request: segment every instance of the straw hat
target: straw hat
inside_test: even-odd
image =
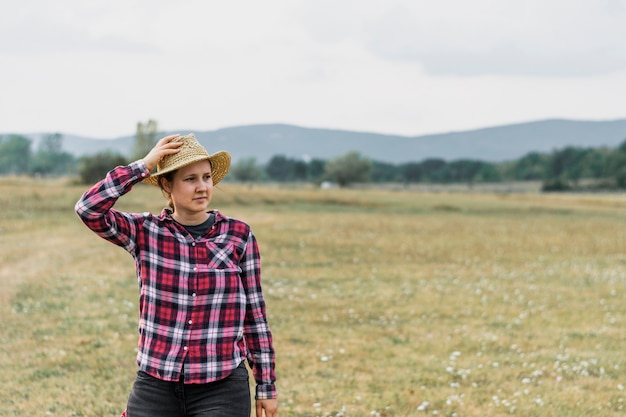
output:
[[[158,186],[159,176],[176,170],[180,168],[199,161],[205,160],[209,160],[211,164],[213,185],[217,184],[225,177],[228,172],[230,167],[231,157],[229,153],[225,151],[220,151],[210,155],[197,140],[194,134],[190,134],[178,137],[172,140],[174,142],[184,142],[178,153],[166,156],[161,159],[157,165],[157,172],[142,181],[152,185]]]

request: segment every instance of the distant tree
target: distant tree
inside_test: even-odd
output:
[[[353,151],[331,160],[326,164],[325,171],[325,176],[339,185],[339,186],[344,187],[352,183],[359,182],[366,182],[368,179],[372,164],[370,160],[362,157],[358,152]]]
[[[62,149],[63,137],[60,133],[53,133],[55,134],[50,134],[44,137],[41,141],[39,145],[39,151],[40,151],[52,154],[58,154],[62,153]]]
[[[135,141],[132,152],[130,156],[130,160],[137,160],[146,156],[156,143],[158,134],[158,125],[156,121],[150,118],[146,123],[138,122],[136,128]]]
[[[0,174],[28,174],[31,160],[31,141],[24,136],[16,135],[9,135],[11,136],[0,139]]]
[[[536,181],[545,178],[549,159],[547,155],[536,152],[531,152],[511,164],[510,174],[510,179],[525,181]]]
[[[618,146],[616,150],[612,152],[608,155],[604,170],[604,178],[613,178],[618,188],[626,188],[626,140]]]
[[[377,161],[372,161],[372,164],[370,174],[370,180],[373,182],[394,182],[400,180],[401,176],[399,168],[394,164],[385,162]]]
[[[79,161],[79,176],[82,183],[87,184],[92,184],[104,178],[109,171],[117,166],[128,164],[128,160],[120,154],[109,151],[103,151],[90,156],[83,156]]]
[[[282,182],[291,180],[293,176],[294,165],[292,160],[283,155],[274,155],[268,162],[265,167],[265,171],[269,179],[274,181],[278,181]]]
[[[581,171],[580,166],[581,162],[590,151],[589,149],[585,149],[569,146],[563,149],[554,151],[551,156],[547,168],[547,181],[552,181],[557,180],[578,182],[581,176]]]
[[[500,176],[494,165],[486,162],[473,160],[457,160],[449,163],[444,167],[442,169],[442,175],[441,179],[445,182],[458,182],[465,183],[488,182],[495,182],[500,181]]]
[[[431,158],[425,160],[421,163],[422,169],[422,177],[424,181],[429,182],[438,182],[442,181],[443,174],[443,170],[447,164],[445,160],[437,158]]]
[[[595,178],[599,179],[608,177],[606,174],[606,168],[612,154],[620,153],[621,151],[604,148],[597,148],[593,149],[589,149],[588,151],[580,161],[579,165],[580,175],[581,178]]]
[[[616,186],[622,189],[626,189],[626,161],[625,159],[625,164],[620,166],[614,173],[613,176]]]
[[[473,178],[476,172],[479,168],[479,164],[475,161],[465,160],[459,160],[446,164],[442,171],[442,180],[449,183],[454,182],[473,182]]]
[[[324,162],[315,159],[308,162],[302,159],[296,159],[287,157],[283,155],[274,155],[267,163],[264,168],[265,173],[268,179],[281,182],[294,181],[314,181],[323,174]]]
[[[230,173],[233,179],[237,181],[244,182],[254,182],[258,181],[262,178],[263,174],[263,169],[256,162],[256,158],[247,158],[240,160],[231,167]]]
[[[559,192],[570,191],[572,188],[568,182],[561,179],[549,179],[544,181],[542,184],[541,191],[546,192]]]
[[[401,176],[404,182],[413,183],[418,182],[422,180],[423,174],[424,169],[422,164],[418,162],[410,162],[401,165],[399,169],[401,174]]]
[[[502,176],[496,164],[482,162],[479,166],[478,170],[475,173],[472,180],[477,183],[494,183],[502,181]]]
[[[39,144],[37,152],[33,156],[30,171],[32,174],[45,176],[56,175],[64,175],[70,172],[74,169],[75,161],[73,156],[69,153],[62,150],[62,144],[63,138],[61,134],[55,133],[44,137]]]
[[[326,161],[319,159],[313,159],[307,163],[307,180],[315,182],[321,182],[324,175],[325,165],[326,165]]]
[[[306,181],[307,179],[308,168],[308,164],[303,160],[299,159],[293,161],[291,179],[297,181]]]

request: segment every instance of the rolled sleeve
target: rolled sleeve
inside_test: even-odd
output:
[[[275,352],[273,347],[272,336],[266,315],[266,308],[261,285],[261,266],[259,250],[255,236],[250,231],[244,255],[241,262],[242,280],[246,293],[247,301],[244,328],[244,334],[248,351],[248,359],[257,385],[256,394],[256,399],[267,399],[276,398],[277,394],[275,383],[276,378],[275,371]]]

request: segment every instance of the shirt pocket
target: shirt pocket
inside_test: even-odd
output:
[[[216,270],[228,270],[230,271],[239,269],[239,257],[236,245],[227,242],[223,243],[216,243],[212,241],[206,241],[204,245],[199,245],[203,253],[200,253],[199,260],[204,260],[202,268],[205,272],[209,272]]]
[[[207,241],[205,245],[200,245],[204,252],[201,256],[203,261],[199,262],[196,287],[200,294],[224,297],[224,302],[232,302],[233,297],[238,298],[242,290],[240,274],[242,271],[239,265],[239,261],[237,251],[237,246],[229,242],[225,243],[218,243]]]

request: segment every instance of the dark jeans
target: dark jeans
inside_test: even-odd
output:
[[[142,371],[138,371],[127,406],[127,417],[249,417],[251,410],[250,390],[247,370],[243,363],[229,376],[223,380],[205,384],[184,384],[180,382],[169,382],[160,380],[148,375]]]

